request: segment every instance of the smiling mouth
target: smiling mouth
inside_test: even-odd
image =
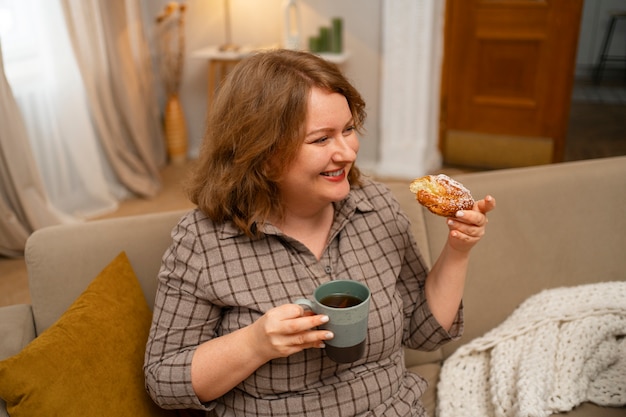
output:
[[[320,175],[331,177],[336,177],[340,176],[344,173],[344,169],[340,169],[336,171],[324,172]]]

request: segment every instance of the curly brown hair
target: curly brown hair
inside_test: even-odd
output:
[[[309,94],[313,87],[341,94],[346,97],[357,132],[361,131],[366,116],[365,103],[361,96],[335,65],[311,53],[289,50],[274,50],[257,53],[242,60],[225,78],[208,113],[207,125],[198,161],[187,185],[187,192],[191,201],[215,222],[231,221],[249,237],[260,236],[260,227],[271,215],[281,217],[283,212],[277,181],[295,159],[304,139]],[[348,180],[352,186],[360,185],[360,171],[354,165],[349,173]]]

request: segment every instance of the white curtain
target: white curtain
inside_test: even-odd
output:
[[[165,148],[153,80],[149,48],[143,32],[139,0],[61,0],[73,48],[85,86],[90,112],[98,139],[117,177],[131,191],[141,196],[152,197],[160,190],[159,168],[165,163]]]
[[[99,215],[116,209],[118,199],[126,196],[127,192],[118,182],[104,159],[91,122],[83,85],[70,44],[60,4],[57,0],[14,0],[9,2],[14,19],[14,25],[7,34],[5,66],[7,76],[26,123],[32,150],[50,199],[56,207],[65,213],[80,218]],[[27,30],[22,29],[22,25],[27,25]]]
[[[166,156],[158,106],[154,92],[150,59],[139,11],[139,0],[0,0],[0,36],[4,49],[4,68],[6,75],[0,96],[1,115],[0,140],[0,255],[19,255],[29,234],[38,228],[57,223],[93,217],[115,210],[119,200],[134,195],[151,198],[160,190],[159,169],[165,164]]]
[[[0,255],[14,257],[22,255],[25,243],[30,233],[39,228],[70,221],[53,206],[48,199],[30,148],[27,131],[7,80],[3,68],[3,55],[0,41],[0,118],[1,122],[0,127]]]
[[[441,157],[438,146],[439,109],[441,68],[443,53],[443,30],[445,6],[445,0],[383,0],[383,23],[381,101],[381,133],[380,160],[376,172],[382,176],[411,178],[435,170],[441,166]]]

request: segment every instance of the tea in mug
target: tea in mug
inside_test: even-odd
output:
[[[325,305],[329,307],[338,308],[346,308],[358,305],[363,301],[359,298],[349,294],[333,294],[326,296],[320,300],[320,303]]]
[[[327,344],[325,348],[328,356],[338,363],[350,363],[357,360],[363,356],[365,348],[365,339],[363,341],[353,346],[345,347],[337,347]],[[364,301],[352,295],[346,294],[331,294],[321,299],[320,303],[333,308],[348,308],[358,305]]]

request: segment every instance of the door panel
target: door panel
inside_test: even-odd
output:
[[[454,164],[494,167],[522,166],[554,162],[562,159],[567,126],[579,27],[582,10],[582,0],[447,0],[440,141],[445,161]]]

